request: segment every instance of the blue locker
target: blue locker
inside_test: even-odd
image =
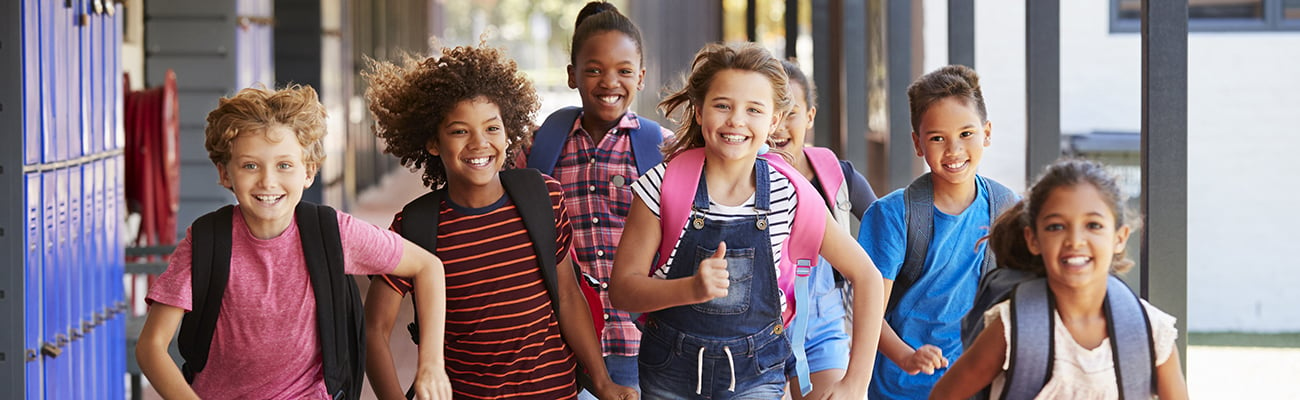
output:
[[[120,236],[123,230],[119,225],[124,219],[125,210],[124,183],[123,177],[124,161],[123,156],[119,155],[108,159],[105,170],[105,198],[107,221],[107,250],[111,257],[110,279],[121,282],[124,274],[124,239]],[[117,344],[113,362],[113,377],[123,377],[126,372],[126,361],[125,346]],[[125,328],[130,309],[123,309],[123,313],[116,318],[113,332],[116,337],[114,343],[125,343]],[[122,284],[108,286],[109,290],[108,297],[112,303],[126,306]],[[110,382],[115,386],[114,393],[121,393],[125,388],[123,379],[115,379]]]
[[[108,112],[112,103],[106,101],[106,82],[116,81],[121,85],[121,79],[114,79],[112,72],[115,68],[108,65],[105,55],[109,50],[105,48],[110,45],[117,45],[106,39],[109,33],[105,28],[110,22],[106,16],[92,18],[89,27],[91,42],[91,53],[90,64],[96,72],[91,78],[89,89],[89,108],[91,112],[90,116],[92,123],[87,146],[90,149],[88,153],[97,153],[104,150],[105,134],[106,130],[105,125]]]
[[[44,222],[42,216],[42,175],[38,172],[25,174],[25,195],[24,202],[26,221],[26,235],[24,245],[25,250],[23,278],[24,286],[24,333],[25,391],[29,398],[43,398],[42,361],[41,351],[43,322],[42,313],[42,263]]]
[[[112,68],[113,82],[108,82],[107,86],[110,98],[108,104],[112,104],[113,112],[108,115],[110,131],[106,145],[107,149],[119,149],[125,146],[125,133],[123,117],[124,113],[122,76],[123,70],[121,59],[121,49],[123,26],[123,14],[119,12],[112,17],[108,27],[110,43],[106,64]],[[132,79],[145,79],[141,75]]]
[[[87,383],[87,372],[85,368],[89,359],[89,351],[86,340],[86,316],[85,295],[86,287],[84,249],[82,237],[83,233],[82,187],[83,170],[81,165],[72,165],[66,168],[68,178],[65,184],[67,192],[66,242],[62,247],[66,257],[64,263],[69,295],[65,297],[69,305],[69,325],[70,335],[73,339],[69,353],[71,363],[73,382]],[[82,398],[82,384],[70,385],[74,398]]]
[[[112,316],[110,306],[106,295],[110,284],[122,285],[122,279],[113,280],[107,279],[110,259],[103,245],[103,238],[106,227],[105,222],[107,218],[103,204],[104,160],[96,160],[91,165],[92,172],[87,187],[91,205],[92,219],[95,227],[90,240],[90,246],[93,250],[93,274],[95,283],[92,288],[94,303],[92,304],[96,319],[96,337],[102,344],[103,352],[97,361],[95,370],[106,374],[111,371],[110,355],[113,343],[108,336],[112,333],[105,322]],[[112,393],[110,384],[114,375],[104,375],[109,379],[104,382],[103,391]]]
[[[31,0],[38,18],[39,56],[40,82],[39,109],[40,125],[37,134],[41,142],[41,162],[51,162],[56,161],[55,152],[56,143],[54,110],[53,81],[57,78],[53,73],[54,52],[53,39],[54,6],[48,3],[37,3],[36,0]]]
[[[46,148],[47,152],[46,162],[66,160],[68,155],[68,136],[70,121],[69,82],[71,78],[68,73],[68,58],[70,42],[68,28],[72,20],[69,11],[61,4],[46,3],[46,7],[50,8],[52,12],[50,31],[52,35],[53,45],[51,49],[50,63],[45,65],[52,70],[54,79],[51,78],[50,105],[53,117],[53,132],[52,140]]]
[[[70,151],[72,157],[77,157],[94,153],[90,148],[91,144],[91,134],[92,114],[91,89],[92,75],[97,74],[103,67],[92,62],[92,48],[91,25],[95,19],[89,0],[80,0],[77,7],[74,11],[74,17],[80,22],[74,23],[73,36],[76,45],[72,48],[76,53],[74,74],[76,86],[73,97],[75,111],[73,115],[78,122],[74,125],[73,142]],[[86,19],[80,19],[84,15]]]
[[[41,160],[41,142],[40,107],[41,83],[40,70],[40,17],[39,10],[34,0],[23,0],[22,5],[22,31],[23,89],[23,142],[24,148],[23,165],[39,164]]]
[[[57,250],[59,239],[58,197],[57,195],[59,183],[57,171],[46,171],[42,179],[42,213],[44,231],[43,236],[44,247],[42,257],[43,287],[42,292],[43,302],[43,340],[65,351],[67,346],[66,321],[63,315],[62,298],[64,294],[60,284],[62,280],[58,273],[60,265],[60,254]],[[51,383],[58,381],[67,382],[70,377],[64,377],[60,368],[66,368],[66,357],[44,358],[43,367],[44,387],[42,391],[47,398],[66,398],[58,385]]]

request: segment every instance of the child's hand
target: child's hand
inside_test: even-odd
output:
[[[833,382],[817,397],[817,400],[842,399],[850,399],[857,400],[866,398],[867,385],[864,383],[855,385],[846,378],[841,380]]]
[[[595,388],[597,398],[604,400],[638,400],[639,396],[638,392],[632,388],[615,384],[612,381],[605,385]]]
[[[427,367],[421,366],[418,369],[414,386],[415,399],[420,400],[448,400],[452,399],[452,392],[449,380],[444,369],[440,366],[434,367]]]
[[[729,275],[725,258],[726,250],[725,242],[720,242],[719,247],[712,256],[700,262],[695,275],[696,291],[699,302],[705,302],[713,299],[728,296]]]
[[[942,351],[934,345],[926,344],[915,350],[913,354],[906,359],[900,367],[906,372],[914,375],[920,372],[923,372],[928,375],[932,375],[937,368],[948,367],[949,361],[942,355]]]

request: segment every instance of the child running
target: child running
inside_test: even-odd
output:
[[[792,106],[781,125],[771,135],[768,141],[772,151],[782,156],[810,182],[827,203],[839,227],[845,232],[849,233],[851,218],[860,219],[876,196],[867,181],[849,161],[839,160],[830,149],[807,146],[816,114],[816,88],[794,61],[782,60],[782,65],[789,79],[789,88]],[[849,359],[849,337],[845,330],[851,319],[846,315],[845,306],[846,300],[851,301],[851,286],[840,286],[831,268],[814,268],[811,277],[814,320],[810,322],[805,340],[813,390],[806,398],[818,398],[824,387],[843,378]],[[794,377],[793,365],[787,365],[787,375]],[[800,390],[792,390],[795,399],[801,399]]]
[[[1049,166],[1024,199],[997,219],[990,235],[990,243],[1004,267],[1032,271],[1047,278],[1020,283],[1010,300],[1000,302],[984,314],[986,327],[936,386],[930,398],[965,399],[992,384],[990,398],[1089,399],[1144,398],[1187,399],[1187,392],[1174,342],[1177,336],[1176,319],[1138,298],[1112,274],[1123,273],[1134,265],[1125,256],[1125,245],[1131,231],[1116,179],[1098,163],[1082,160],[1062,160]],[[1013,347],[1039,357],[1031,357],[1012,351]]]
[[[870,395],[872,399],[924,399],[950,362],[962,353],[961,319],[972,306],[981,274],[995,264],[986,255],[986,245],[980,241],[998,210],[1014,202],[1014,193],[991,179],[976,174],[977,169],[991,138],[992,125],[988,118],[977,73],[964,66],[949,65],[920,77],[908,87],[913,141],[917,156],[923,157],[930,170],[905,189],[896,190],[873,203],[863,217],[858,239],[885,278],[887,307]]]
[[[207,236],[207,243],[193,237],[208,232],[196,221],[172,255],[168,269],[154,281],[146,300],[151,304],[136,352],[142,371],[164,398],[262,399],[357,399],[361,392],[360,354],[346,352],[364,345],[358,336],[321,333],[335,327],[317,320],[345,318],[344,310],[322,311],[322,307],[342,304],[343,299],[324,300],[325,293],[312,290],[318,282],[318,259],[329,259],[326,228],[310,229],[303,219],[317,213],[315,205],[300,202],[303,190],[311,185],[324,158],[325,112],[313,88],[294,86],[276,91],[251,88],[219,101],[218,107],[208,114],[205,147],[217,170],[220,184],[233,192],[238,204],[198,219],[212,226],[225,225],[226,231]],[[391,274],[413,279],[411,284],[419,294],[422,339],[435,345],[420,349],[415,389],[421,399],[450,399],[452,393],[442,366],[443,266],[432,254],[392,233],[338,211],[326,210],[319,216],[337,217],[336,236],[346,274]],[[166,350],[180,324],[182,354],[194,354],[188,349],[198,345],[206,362],[187,356],[183,375]],[[212,284],[192,288],[192,282],[217,281],[220,262],[228,266],[228,279],[223,290],[202,292]],[[214,325],[191,330],[191,316],[218,311]],[[204,331],[211,344],[188,339],[190,331]],[[350,276],[328,274],[334,280],[357,290]],[[351,386],[335,389],[338,376],[354,376]],[[345,329],[360,329],[359,302],[356,321]],[[322,227],[331,225],[329,221],[315,221]]]
[[[532,167],[556,178],[564,189],[564,197],[573,229],[574,260],[585,274],[595,278],[603,309],[602,353],[611,378],[618,384],[635,388],[638,384],[636,359],[641,335],[629,314],[611,307],[607,289],[615,252],[632,200],[631,185],[649,168],[661,162],[660,142],[672,133],[655,122],[629,111],[635,97],[643,87],[645,73],[641,31],[611,3],[592,0],[578,14],[572,39],[570,64],[567,69],[569,87],[578,90],[582,103],[582,108],[570,107],[552,113],[534,136],[526,158],[518,161],[518,165]],[[585,391],[580,398],[592,398]]]
[[[367,74],[369,104],[376,121],[376,132],[391,153],[413,170],[423,169],[423,182],[436,192],[411,202],[395,218],[391,228],[420,244],[433,248],[446,262],[447,295],[446,368],[456,398],[527,399],[576,398],[577,361],[590,373],[595,391],[602,399],[636,399],[635,390],[614,384],[605,371],[588,306],[578,286],[577,273],[568,258],[571,228],[559,183],[532,170],[500,171],[521,145],[538,103],[532,84],[501,51],[481,45],[443,49],[441,56],[419,59],[408,57],[402,65],[375,61]],[[370,359],[368,369],[374,390],[384,399],[403,398],[388,343],[401,298],[411,290],[409,281],[386,275],[388,285],[370,290],[366,303]],[[434,199],[427,208],[409,212],[426,198]],[[530,208],[544,204],[540,222]],[[548,237],[551,243],[539,242],[534,237]]]
[[[812,195],[810,185],[776,156],[757,156],[789,107],[786,76],[779,61],[757,44],[736,45],[709,44],[698,52],[685,86],[659,103],[667,116],[681,111],[683,125],[663,152],[669,161],[654,168],[632,186],[636,194],[615,262],[610,293],[614,306],[627,311],[647,313],[640,354],[640,387],[647,398],[776,399],[784,393],[786,362],[798,362],[784,333],[793,316],[795,307],[793,283],[798,270],[782,258],[786,241],[808,240],[790,232],[813,225],[814,230],[801,233],[821,236],[820,252],[859,290],[853,308],[861,317],[854,326],[855,339],[845,378],[824,387],[827,396],[862,399],[870,377],[883,308],[879,273],[849,235],[826,221],[831,218],[817,195],[809,205],[795,198]],[[693,171],[698,178],[667,182],[664,175]],[[695,188],[694,195],[684,196],[681,185]],[[685,227],[663,227],[681,221]],[[796,216],[805,220],[795,228]]]

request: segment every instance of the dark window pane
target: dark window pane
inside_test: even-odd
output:
[[[1263,0],[1189,0],[1188,11],[1190,20],[1203,19],[1231,19],[1264,20]],[[1119,0],[1118,19],[1139,19],[1141,2],[1137,0]],[[1300,13],[1300,0],[1286,0],[1288,13]]]
[[[1284,0],[1283,7],[1283,18],[1291,20],[1300,20],[1300,0]]]

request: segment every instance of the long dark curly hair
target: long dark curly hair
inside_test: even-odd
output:
[[[385,152],[398,157],[401,163],[413,171],[423,170],[423,183],[434,190],[446,184],[446,173],[439,157],[429,154],[426,149],[429,142],[437,140],[437,128],[443,120],[460,102],[482,97],[499,107],[509,146],[507,150],[507,164],[514,159],[530,131],[534,115],[539,107],[538,97],[530,80],[518,70],[517,64],[498,49],[481,44],[477,46],[460,46],[441,50],[441,54],[423,58],[407,54],[397,63],[369,59],[369,69],[362,74],[369,84],[366,95],[375,123],[374,133],[386,143]]]

